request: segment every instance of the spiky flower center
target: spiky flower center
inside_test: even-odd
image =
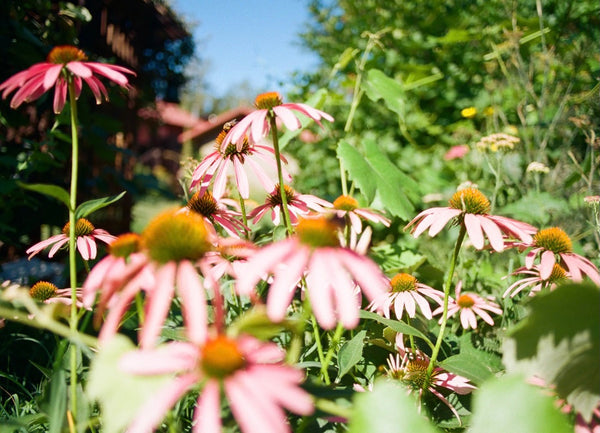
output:
[[[205,217],[209,218],[216,214],[218,210],[217,202],[209,191],[207,191],[201,196],[199,192],[197,192],[191,197],[186,206],[191,210]]]
[[[76,221],[75,228],[75,236],[77,237],[89,235],[96,229],[91,222],[84,218],[81,218]],[[70,222],[67,222],[63,228],[62,233],[68,237],[70,233]]]
[[[390,281],[390,285],[393,292],[403,292],[416,290],[417,282],[416,278],[409,274],[403,273],[399,273],[394,276]]]
[[[568,253],[572,251],[572,243],[568,235],[559,227],[552,227],[538,231],[534,236],[534,246],[540,247],[558,254],[561,253]]]
[[[300,242],[313,248],[326,247],[335,247],[339,246],[339,239],[337,235],[338,226],[335,222],[324,217],[320,217],[316,218],[307,218],[301,219],[296,227],[296,232],[299,238]]]
[[[490,209],[490,203],[483,193],[482,193],[476,188],[469,187],[455,192],[449,201],[450,208],[461,210],[466,213],[484,215],[488,213]]]
[[[462,308],[471,308],[475,303],[475,301],[472,296],[471,296],[467,294],[463,294],[458,298],[457,302],[458,306]]]
[[[277,92],[267,92],[261,94],[256,97],[255,102],[255,106],[259,109],[270,109],[283,103],[281,95]]]
[[[201,349],[201,366],[204,373],[210,377],[222,379],[241,369],[246,365],[246,361],[236,342],[224,336],[220,335],[213,339],[209,339]]]
[[[402,380],[415,389],[427,389],[430,381],[427,372],[429,361],[421,357],[414,357],[408,361],[405,367],[405,372]]]
[[[560,266],[561,265],[555,263],[554,265],[551,273],[547,280],[547,282],[552,283],[559,283],[567,279],[567,277],[565,269]]]
[[[358,201],[352,197],[346,195],[342,195],[335,199],[333,203],[334,208],[340,210],[349,211],[353,211],[359,207]]]
[[[66,64],[73,61],[84,61],[88,59],[84,52],[80,49],[76,47],[68,45],[54,47],[47,56],[47,60],[49,63],[60,64]]]
[[[32,298],[39,301],[44,301],[53,297],[57,294],[58,289],[56,285],[46,281],[39,281],[33,285],[30,289],[29,293]]]
[[[216,147],[223,157],[224,158],[232,159],[236,156],[241,159],[242,163],[244,162],[244,158],[251,153],[250,148],[249,142],[247,137],[244,137],[240,150],[235,143],[229,143],[225,148],[221,148],[217,143]]]
[[[276,184],[274,189],[272,193],[268,195],[266,200],[268,204],[272,207],[281,206],[282,204],[282,200],[280,186],[279,184]],[[286,203],[290,204],[294,199],[296,195],[295,191],[289,185],[284,185],[284,191],[286,199]]]
[[[147,248],[149,256],[155,261],[162,264],[172,261],[193,260],[198,260],[211,249],[209,237],[203,217],[193,212],[186,213],[170,210],[162,213],[152,220],[142,234],[143,245]]]
[[[108,249],[110,254],[115,257],[127,258],[131,254],[140,251],[141,245],[141,236],[135,233],[127,233],[119,236],[109,244]]]

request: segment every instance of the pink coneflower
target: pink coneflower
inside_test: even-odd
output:
[[[30,296],[34,299],[48,304],[57,303],[68,305],[72,305],[72,288],[60,289],[55,285],[47,281],[39,281],[32,286],[29,291]],[[83,307],[81,289],[76,289],[76,297],[77,301],[76,303],[79,308]]]
[[[463,145],[457,145],[452,147],[445,153],[443,158],[446,160],[460,159],[464,157],[470,150],[469,146],[465,144],[461,144]]]
[[[458,224],[464,224],[467,233],[474,247],[479,250],[484,248],[484,236],[487,237],[492,248],[500,253],[504,248],[504,236],[520,239],[524,242],[531,242],[532,236],[538,229],[526,223],[500,216],[488,214],[490,207],[490,201],[476,188],[469,187],[457,191],[449,201],[449,207],[436,207],[425,210],[416,216],[405,228],[412,226],[411,232],[415,238],[428,229],[428,234],[433,237],[440,232],[448,222],[453,220]]]
[[[441,390],[448,390],[461,395],[467,394],[473,391],[476,387],[470,383],[466,378],[446,371],[439,367],[434,367],[430,377],[427,373],[428,366],[430,361],[426,354],[417,349],[415,352],[398,347],[398,354],[390,356],[387,361],[388,365],[386,372],[388,376],[394,379],[399,380],[408,387],[409,392],[418,392],[419,401],[419,410],[424,391],[429,391],[444,403],[452,412],[460,422],[460,418],[456,410],[442,393]]]
[[[539,266],[534,266],[530,269],[522,267],[514,271],[511,275],[527,275],[509,286],[504,293],[503,297],[510,295],[511,298],[515,296],[523,290],[530,288],[529,296],[532,296],[536,293],[547,288],[552,291],[559,284],[570,279],[569,275],[559,264],[554,264],[553,269],[549,277],[545,279],[541,277]]]
[[[401,320],[405,310],[410,318],[415,318],[417,310],[417,304],[423,315],[428,319],[432,319],[432,313],[428,298],[442,306],[444,293],[431,287],[421,283],[413,276],[405,273],[399,273],[389,280],[391,291],[387,293],[380,298],[371,303],[370,308],[380,310],[386,318],[390,319],[390,308],[393,304],[395,314],[397,319]]]
[[[88,84],[98,104],[102,103],[102,97],[108,101],[107,89],[96,75],[102,76],[124,88],[128,87],[128,79],[125,74],[136,74],[132,71],[120,66],[86,61],[87,57],[83,51],[73,46],[57,46],[50,51],[46,62],[36,64],[25,70],[14,75],[0,85],[3,98],[18,88],[11,101],[11,107],[16,108],[24,102],[36,100],[48,90],[55,86],[54,101],[53,105],[55,113],[62,112],[67,96],[68,80],[73,79],[77,99],[82,89],[82,80]]]
[[[597,267],[589,260],[584,257],[572,252],[572,243],[569,237],[561,228],[555,227],[543,229],[536,233],[531,242],[520,245],[521,248],[533,247],[527,254],[525,262],[527,268],[531,269],[537,256],[540,255],[540,261],[539,266],[541,279],[547,279],[551,275],[554,265],[557,261],[557,256],[560,264],[569,271],[572,279],[577,282],[581,281],[583,277],[582,274],[587,275],[595,284],[600,285],[600,274]]]
[[[329,202],[311,194],[297,194],[289,185],[284,185],[284,187],[291,224],[298,224],[298,218],[307,215],[311,212],[323,213],[333,205]],[[279,184],[278,183],[267,197],[265,203],[252,210],[248,216],[255,223],[262,219],[271,210],[271,218],[274,224],[278,225],[280,221],[282,201]]]
[[[120,292],[119,297],[123,301],[116,306],[109,305],[110,313],[119,318],[123,315],[129,305],[127,301],[143,289],[146,294],[145,317],[139,333],[139,340],[142,347],[149,347],[155,343],[170,309],[171,303],[176,294],[181,298],[182,311],[185,324],[192,329],[204,329],[200,325],[207,320],[205,286],[195,266],[202,265],[201,260],[206,253],[214,249],[214,238],[206,227],[203,217],[193,212],[183,213],[177,210],[169,210],[160,214],[151,221],[141,234],[141,251],[128,257],[120,273],[111,279],[109,287],[113,292]],[[101,336],[110,334],[118,324],[111,321],[111,332],[101,332]],[[192,335],[193,342],[203,337],[203,335]],[[89,288],[86,281],[86,292],[93,289],[96,284],[91,284]],[[93,275],[87,278],[97,278]],[[112,263],[107,262],[107,267]]]
[[[96,258],[97,252],[96,240],[109,243],[116,238],[103,229],[96,229],[86,218],[81,218],[76,221],[75,230],[76,241],[78,250],[84,260],[92,260]],[[53,236],[30,247],[26,252],[30,259],[48,246],[53,245],[47,256],[52,258],[58,250],[69,242],[69,236],[70,224],[68,221],[63,228],[61,234]]]
[[[387,282],[379,267],[368,258],[340,245],[338,237],[338,227],[332,220],[322,217],[301,219],[296,227],[296,234],[284,240],[273,243],[261,249],[244,263],[244,272],[236,282],[236,288],[239,294],[250,294],[258,282],[272,273],[273,277],[267,296],[267,314],[271,320],[278,322],[283,319],[301,279],[305,276],[307,294],[315,316],[320,326],[327,330],[333,328],[338,321],[348,329],[354,328],[359,322],[359,298],[355,292],[356,286],[360,287],[370,301],[376,299],[389,289]]]
[[[183,211],[192,211],[204,217],[208,226],[214,230],[214,224],[221,226],[230,236],[239,237],[243,233],[250,230],[239,219],[241,214],[227,208],[224,203],[225,199],[219,200],[215,199],[209,191],[206,191],[202,194],[198,191],[191,197]]]
[[[200,385],[202,386],[193,418],[195,423],[192,431],[196,433],[220,433],[222,428],[221,415],[221,393],[224,393],[234,417],[243,433],[282,433],[291,432],[284,409],[300,415],[310,415],[314,410],[311,396],[299,386],[304,376],[301,371],[283,364],[285,354],[276,344],[263,342],[249,336],[233,338],[222,335],[217,335],[196,343],[174,342],[155,349],[130,352],[120,360],[121,370],[138,375],[157,375],[172,374],[173,378],[165,387],[147,400],[128,427],[127,433],[150,433],[157,427],[169,409],[189,391]]]
[[[492,301],[484,298],[474,293],[461,293],[462,282],[459,282],[456,287],[456,300],[451,297],[449,298],[448,319],[459,312],[461,323],[464,329],[477,329],[477,316],[481,317],[485,322],[492,326],[494,325],[494,321],[487,311],[500,315],[502,314],[502,310],[499,305]],[[442,313],[443,307],[439,306],[432,314],[435,315]]]
[[[350,196],[342,195],[335,199],[333,203],[334,213],[341,218],[348,218],[350,222],[351,227],[354,232],[358,233],[362,233],[362,219],[376,223],[380,223],[387,227],[390,225],[390,220],[382,215],[368,208],[360,208],[357,200]]]
[[[231,143],[236,143],[239,150],[243,144],[243,138],[248,133],[252,142],[258,142],[270,132],[270,123],[268,117],[269,112],[272,112],[275,116],[281,120],[288,130],[296,130],[301,127],[301,123],[295,112],[300,113],[315,121],[321,126],[320,120],[323,119],[330,121],[334,121],[333,117],[326,113],[302,103],[283,103],[282,99],[279,93],[275,92],[268,92],[256,96],[255,103],[257,110],[249,114],[233,127],[223,142],[223,147],[227,146]]]
[[[269,146],[256,144],[250,144],[246,137],[239,146],[232,144],[222,145],[229,129],[223,129],[215,141],[215,150],[204,158],[192,174],[190,189],[200,186],[199,193],[203,194],[210,184],[213,183],[213,195],[218,199],[224,195],[226,187],[228,172],[232,167],[235,176],[237,189],[243,199],[249,198],[249,181],[244,166],[249,166],[265,190],[270,193],[276,184],[265,170],[265,166],[276,167],[273,148]],[[282,168],[284,179],[289,182],[292,178],[287,171]],[[286,163],[286,159],[281,155],[281,160]]]

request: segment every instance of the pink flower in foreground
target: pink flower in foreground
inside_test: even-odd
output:
[[[134,351],[124,355],[120,362],[120,369],[138,375],[152,375],[173,374],[173,380],[155,395],[151,396],[138,412],[126,432],[131,433],[150,433],[158,426],[170,408],[187,393],[201,384],[202,388],[199,395],[193,418],[195,423],[192,432],[197,433],[218,433],[222,431],[221,414],[221,393],[224,393],[234,417],[243,433],[282,433],[291,432],[284,409],[302,415],[310,415],[314,410],[311,396],[299,386],[305,377],[302,372],[284,364],[285,353],[274,343],[266,343],[249,336],[233,338],[217,335],[196,343],[174,342],[155,349]]]
[[[416,308],[417,304],[423,315],[428,319],[432,319],[432,313],[428,298],[440,305],[443,303],[444,293],[431,287],[421,283],[413,276],[405,273],[398,273],[389,282],[392,291],[385,294],[371,303],[370,310],[381,310],[383,315],[389,319],[390,317],[390,308],[393,304],[395,314],[397,319],[401,320],[405,309],[410,318],[414,318],[417,312]]]
[[[97,252],[96,239],[106,243],[109,243],[116,238],[103,229],[96,229],[87,219],[81,218],[76,221],[75,232],[77,248],[79,252],[84,260],[92,260],[96,258]],[[53,245],[47,256],[52,258],[61,247],[68,244],[69,240],[70,223],[68,222],[63,228],[61,234],[53,236],[30,247],[26,252],[30,259],[48,246]]]
[[[600,274],[597,267],[588,259],[573,252],[572,251],[572,243],[568,235],[561,229],[557,227],[543,229],[536,233],[531,242],[518,245],[521,248],[532,248],[527,254],[525,261],[526,268],[530,269],[534,266],[534,262],[537,256],[541,256],[539,265],[541,279],[547,279],[551,274],[558,257],[558,263],[569,271],[572,279],[577,282],[581,281],[583,277],[582,274],[587,275],[595,284],[600,285]]]
[[[503,298],[509,295],[512,298],[525,289],[530,288],[529,296],[532,296],[538,292],[547,288],[550,290],[554,290],[557,285],[571,278],[568,273],[558,264],[554,264],[553,269],[549,277],[545,279],[541,277],[539,266],[533,266],[531,270],[525,267],[521,267],[511,274],[514,275],[527,275],[526,277],[519,280],[509,286],[504,293]]]
[[[382,215],[367,208],[360,208],[357,200],[352,197],[346,195],[342,195],[334,200],[333,205],[336,216],[340,218],[348,218],[353,231],[357,233],[362,233],[362,224],[361,219],[367,220],[376,223],[380,223],[387,227],[390,225],[390,220]]]
[[[227,182],[228,173],[232,168],[235,176],[237,189],[241,197],[245,199],[249,198],[249,182],[245,167],[250,167],[265,190],[269,192],[273,190],[275,183],[269,174],[265,171],[265,167],[276,167],[273,148],[266,145],[250,144],[245,137],[241,145],[230,144],[222,146],[223,141],[226,137],[227,129],[224,129],[219,135],[216,140],[215,150],[204,158],[192,174],[190,189],[200,186],[199,193],[203,195],[209,185],[213,182],[213,196],[218,199],[224,195]],[[291,177],[286,170],[282,168],[285,181],[291,181]],[[281,155],[281,161],[287,163],[286,159]]]
[[[533,234],[538,230],[534,227],[526,223],[504,217],[488,214],[490,207],[490,202],[478,189],[470,187],[456,192],[449,201],[450,207],[438,207],[427,209],[416,216],[405,228],[412,226],[411,232],[415,238],[429,229],[428,234],[433,237],[440,232],[448,222],[454,220],[459,224],[465,226],[468,235],[474,247],[480,250],[484,248],[485,235],[494,250],[499,252],[504,249],[505,236],[519,239],[524,242],[531,242]]]
[[[170,309],[173,298],[177,295],[181,298],[182,313],[185,325],[193,330],[202,330],[206,327],[207,315],[205,285],[195,266],[203,266],[202,260],[206,254],[214,249],[214,238],[206,227],[203,217],[193,212],[183,213],[176,210],[170,210],[162,213],[153,219],[141,234],[141,249],[139,253],[130,254],[124,262],[117,259],[98,263],[104,269],[110,268],[114,273],[107,286],[100,286],[101,295],[103,290],[118,294],[114,305],[109,304],[109,315],[101,330],[100,337],[107,337],[113,334],[118,326],[119,320],[128,309],[130,300],[141,290],[145,290],[145,319],[139,333],[139,339],[141,347],[149,347],[155,343]],[[84,286],[87,298],[98,286],[102,276],[92,270]],[[205,337],[201,334],[193,334],[188,337],[193,341],[199,341]],[[117,253],[117,257],[123,257],[122,253]],[[126,241],[122,246],[126,251]]]
[[[284,188],[291,224],[296,225],[298,222],[298,218],[309,214],[311,210],[318,213],[324,213],[326,209],[332,207],[331,203],[313,195],[305,194],[297,194],[289,185],[284,185]],[[281,213],[282,201],[279,184],[276,184],[272,192],[268,195],[264,204],[253,209],[248,216],[255,223],[261,220],[268,211],[271,210],[271,219],[275,225],[279,225]]]
[[[379,267],[368,258],[340,245],[335,223],[323,217],[311,219],[301,219],[296,228],[296,235],[262,248],[243,265],[244,272],[236,281],[237,293],[249,295],[258,282],[273,274],[267,297],[267,314],[271,320],[278,322],[283,319],[303,276],[305,277],[306,289],[315,316],[320,326],[326,329],[332,329],[339,320],[347,329],[355,328],[359,321],[360,303],[355,291],[357,284],[371,302],[390,289]]]
[[[222,227],[231,237],[240,237],[241,233],[251,230],[240,221],[241,214],[227,208],[224,203],[228,199],[216,200],[208,190],[201,195],[199,191],[190,198],[186,207],[181,211],[192,211],[204,217],[208,226],[214,230],[215,223]]]
[[[128,79],[125,74],[136,74],[132,71],[120,66],[86,61],[87,57],[83,51],[73,46],[57,46],[50,51],[46,62],[38,63],[25,70],[14,75],[0,85],[0,91],[4,91],[1,97],[6,98],[8,94],[18,89],[11,100],[11,107],[16,108],[24,102],[36,100],[51,88],[55,87],[54,101],[53,105],[55,113],[62,112],[67,96],[68,80],[71,76],[74,82],[77,99],[82,89],[82,80],[89,86],[98,104],[102,103],[102,97],[108,101],[107,89],[96,75],[103,76],[122,87],[128,87]]]
[[[255,100],[255,105],[258,109],[245,117],[233,127],[225,139],[222,146],[226,147],[231,143],[236,143],[238,148],[241,149],[245,135],[249,133],[251,141],[258,142],[270,132],[269,113],[273,113],[273,115],[281,120],[288,130],[296,130],[301,127],[301,123],[295,112],[299,113],[315,121],[321,126],[320,120],[324,119],[329,121],[333,121],[333,117],[326,113],[302,103],[283,103],[282,99],[279,93],[275,92],[267,92],[257,96]]]
[[[477,328],[477,316],[481,317],[485,322],[492,326],[494,325],[494,321],[487,311],[500,315],[502,314],[502,310],[497,304],[474,293],[461,293],[461,281],[456,285],[456,300],[451,297],[449,298],[448,319],[459,312],[461,323],[464,329]],[[433,315],[441,314],[444,308],[440,306],[433,313]]]
[[[460,418],[456,410],[442,393],[443,390],[454,392],[461,395],[467,394],[473,391],[476,387],[470,383],[466,378],[446,371],[439,367],[434,367],[430,377],[426,374],[429,364],[429,359],[426,354],[417,349],[413,351],[398,346],[398,354],[392,355],[388,358],[388,366],[386,372],[389,377],[399,380],[409,388],[409,392],[417,391],[419,399],[419,408],[425,391],[429,391],[444,403],[452,412],[460,422]]]
[[[72,292],[71,288],[60,289],[52,283],[45,281],[39,281],[32,286],[29,291],[31,297],[37,300],[48,304],[57,303],[68,305],[72,305]],[[83,307],[81,289],[76,289],[76,303],[79,308]]]

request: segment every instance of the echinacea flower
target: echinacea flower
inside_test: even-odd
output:
[[[358,234],[362,232],[362,219],[376,223],[380,223],[387,227],[390,225],[390,220],[382,215],[368,208],[361,208],[357,200],[350,196],[346,195],[341,195],[334,200],[333,205],[334,210],[332,211],[340,218],[349,218],[351,229]]]
[[[47,304],[58,303],[66,305],[72,305],[72,292],[71,288],[60,289],[52,283],[47,281],[39,281],[30,288],[29,293],[32,298],[36,300]],[[76,289],[76,304],[79,308],[83,307],[81,289]]]
[[[109,243],[116,238],[105,230],[95,228],[91,222],[84,218],[81,218],[76,221],[75,232],[77,248],[79,252],[84,260],[92,260],[96,258],[97,252],[96,239],[105,243]],[[70,224],[68,221],[63,228],[61,234],[53,236],[30,247],[26,252],[30,259],[48,246],[53,245],[48,254],[48,258],[52,258],[58,250],[69,242],[69,236]]]
[[[539,266],[534,266],[530,269],[522,267],[514,271],[511,275],[527,275],[527,276],[515,282],[508,287],[504,293],[503,297],[510,295],[511,298],[514,297],[523,290],[530,288],[529,296],[532,296],[536,293],[547,288],[550,290],[554,290],[558,284],[568,280],[570,277],[568,273],[559,265],[555,263],[552,272],[548,278],[542,278]]]
[[[275,183],[264,167],[276,167],[276,162],[274,158],[274,149],[269,146],[249,143],[246,136],[239,146],[232,143],[222,146],[224,140],[227,135],[228,129],[223,129],[215,141],[215,150],[203,159],[193,172],[191,181],[190,190],[200,186],[199,192],[202,196],[211,183],[213,184],[212,195],[218,199],[224,195],[227,181],[228,172],[232,169],[234,174],[238,191],[242,198],[247,199],[250,193],[248,176],[245,170],[245,165],[250,168],[266,191],[270,192],[274,188]],[[282,175],[286,181],[291,181],[291,177],[287,171],[282,168]],[[286,163],[286,159],[281,155],[281,160]]]
[[[538,229],[526,223],[500,216],[490,215],[490,201],[476,188],[469,187],[458,191],[450,198],[449,207],[436,207],[428,209],[418,214],[404,229],[413,226],[411,232],[415,238],[427,230],[429,235],[433,237],[441,231],[447,223],[454,220],[457,224],[465,226],[468,235],[474,247],[479,250],[484,249],[484,235],[488,239],[491,246],[495,251],[503,251],[505,245],[504,236],[519,239],[524,242],[532,242],[532,236]]]
[[[291,223],[294,225],[298,223],[298,218],[309,214],[311,210],[318,213],[324,213],[327,208],[331,208],[332,204],[325,200],[310,194],[298,194],[289,185],[284,185],[284,190]],[[270,209],[272,224],[279,225],[281,213],[282,201],[279,184],[276,184],[273,190],[267,197],[264,204],[253,209],[248,216],[255,223],[261,220]]]
[[[464,157],[470,150],[469,146],[465,144],[461,144],[463,145],[456,145],[451,147],[444,155],[444,160],[449,160],[460,159]]]
[[[223,204],[226,199],[218,200],[207,190],[202,195],[199,190],[189,199],[187,204],[183,211],[190,211],[198,214],[205,218],[206,224],[214,230],[215,223],[222,227],[230,236],[237,237],[242,233],[250,230],[237,218],[241,217],[241,213],[230,210]]]
[[[73,80],[77,99],[82,89],[82,80],[89,86],[98,104],[102,103],[102,97],[108,101],[107,89],[97,75],[102,76],[124,88],[128,87],[128,79],[125,74],[135,74],[134,72],[121,66],[87,61],[87,57],[83,51],[73,46],[57,46],[50,51],[45,62],[35,64],[26,70],[19,72],[0,84],[0,91],[4,91],[1,97],[6,98],[8,94],[18,89],[11,100],[11,107],[16,108],[24,102],[36,100],[51,88],[55,86],[54,101],[53,106],[55,113],[60,113],[65,105],[69,79]]]
[[[370,309],[376,309],[381,310],[383,315],[389,319],[390,317],[390,308],[393,304],[395,314],[397,319],[401,320],[405,310],[410,318],[415,318],[417,310],[416,305],[427,319],[432,319],[432,313],[428,298],[442,306],[444,293],[431,287],[419,282],[414,276],[404,273],[398,273],[388,281],[392,291],[385,294],[380,298],[371,303]]]
[[[232,128],[230,132],[225,139],[222,146],[226,147],[231,143],[236,143],[239,150],[243,144],[244,135],[249,134],[251,141],[257,143],[270,132],[269,113],[281,120],[288,130],[296,130],[301,127],[301,123],[295,112],[303,115],[315,121],[321,126],[321,119],[333,121],[333,117],[326,113],[302,103],[283,103],[281,96],[278,92],[267,92],[257,96],[255,102],[256,110],[246,116]]]
[[[307,295],[318,323],[325,329],[332,329],[338,321],[345,327],[349,329],[355,328],[359,321],[359,298],[355,292],[357,285],[370,301],[376,299],[389,289],[387,282],[379,267],[370,259],[340,245],[337,224],[321,215],[316,218],[302,218],[296,227],[296,234],[286,239],[275,242],[261,249],[243,264],[243,274],[236,280],[236,289],[239,294],[250,294],[259,281],[273,274],[267,297],[267,314],[272,321],[279,322],[283,319],[301,279],[305,277]]]
[[[113,293],[118,292],[124,301],[118,308],[110,305],[109,309],[115,309],[114,316],[121,317],[128,305],[124,303],[141,290],[145,290],[145,319],[139,333],[139,342],[142,347],[149,347],[156,342],[175,296],[181,297],[182,313],[184,324],[192,329],[199,330],[204,329],[200,325],[207,320],[205,285],[195,265],[202,267],[201,261],[208,252],[214,249],[214,236],[206,227],[204,218],[193,212],[182,213],[178,210],[167,210],[153,219],[141,234],[141,248],[139,252],[128,257],[123,265],[113,262],[121,270],[111,278],[109,288]],[[193,342],[202,339],[204,335],[192,335]],[[86,285],[86,292],[93,289],[96,284]],[[91,273],[88,279],[92,278],[97,281],[96,276]],[[106,268],[110,266],[112,262],[107,262]],[[113,330],[115,325],[112,321]]]
[[[418,392],[419,401],[419,410],[424,392],[428,391],[442,401],[452,412],[460,422],[460,418],[458,413],[442,392],[444,390],[451,391],[461,395],[468,394],[477,388],[469,382],[469,380],[461,376],[446,371],[440,367],[434,367],[430,377],[427,372],[430,361],[426,354],[417,349],[414,351],[397,346],[398,352],[396,355],[390,355],[387,361],[388,365],[386,372],[388,376],[401,382],[408,387],[409,392]]]
[[[499,305],[489,299],[486,299],[472,292],[465,293],[461,293],[462,282],[459,282],[456,287],[456,300],[450,296],[447,317],[449,318],[458,313],[460,317],[461,326],[465,329],[477,329],[477,316],[493,327],[494,322],[488,311],[495,314],[502,315],[502,310]],[[435,315],[442,313],[443,307],[439,306],[432,314]]]
[[[541,279],[546,279],[550,277],[555,263],[559,262],[562,266],[568,270],[574,282],[580,282],[583,278],[582,274],[587,275],[595,284],[600,285],[600,274],[597,267],[588,259],[573,252],[571,239],[561,228],[557,227],[543,229],[536,233],[531,242],[520,245],[520,248],[532,248],[527,254],[525,260],[525,264],[528,269],[532,268],[538,255],[540,256],[540,261],[539,266]]]
[[[218,433],[222,432],[221,411],[221,394],[224,393],[232,413],[243,433],[284,433],[291,432],[284,409],[302,415],[310,415],[314,409],[310,395],[299,386],[304,378],[302,372],[283,363],[285,352],[273,343],[262,342],[253,337],[243,335],[235,338],[223,335],[211,336],[195,343],[173,342],[157,348],[129,352],[120,359],[120,367],[123,371],[138,375],[151,375],[174,374],[172,380],[156,394],[151,396],[138,412],[126,431],[128,433],[151,433],[159,424],[170,408],[190,391],[200,385],[201,387],[193,417],[195,423],[192,432],[197,433]]]

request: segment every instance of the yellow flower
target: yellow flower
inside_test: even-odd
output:
[[[491,106],[489,106],[484,109],[483,114],[486,116],[492,116],[494,113],[494,108]]]
[[[477,109],[474,107],[468,107],[461,110],[461,115],[466,118],[474,118],[477,113]]]

